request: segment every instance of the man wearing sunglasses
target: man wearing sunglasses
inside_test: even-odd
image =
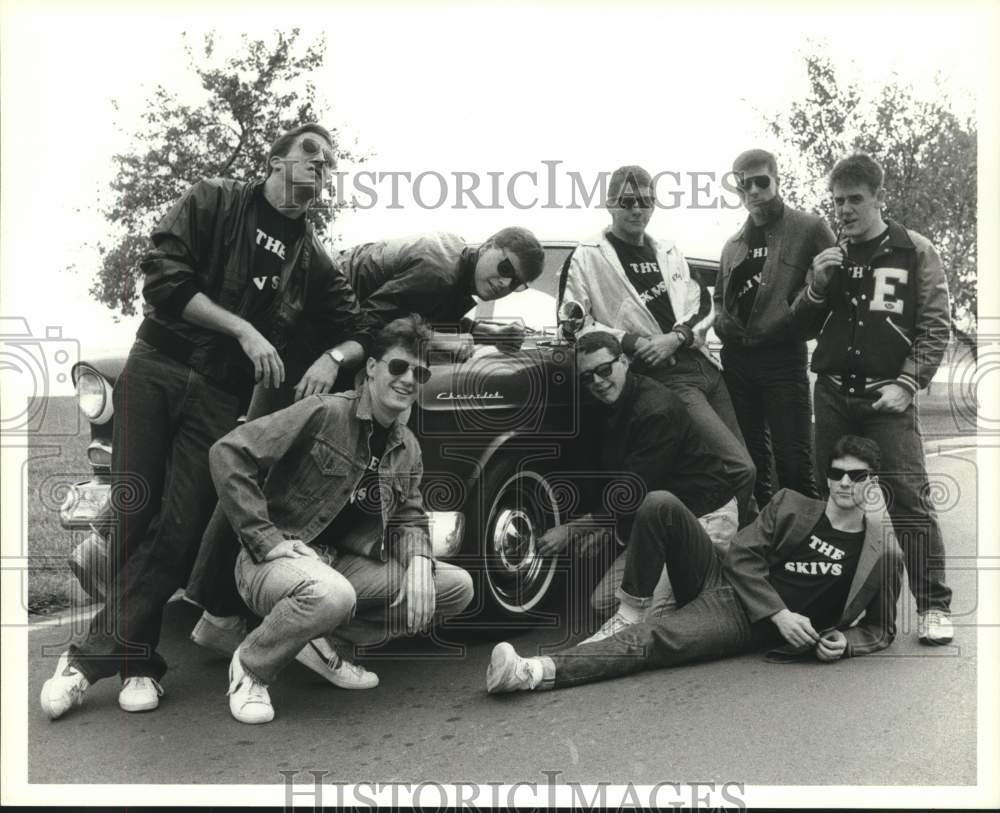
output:
[[[592,607],[601,614],[615,608],[628,552],[621,549],[629,539],[640,499],[623,501],[632,505],[599,505],[600,486],[608,480],[631,492],[639,490],[642,495],[656,491],[671,492],[694,514],[713,542],[725,550],[737,529],[735,490],[740,484],[730,483],[724,465],[711,452],[694,425],[684,404],[665,385],[630,371],[628,361],[616,336],[603,331],[592,331],[581,335],[575,346],[579,380],[591,408],[582,409],[580,456],[572,468],[582,472],[601,472],[600,478],[588,477],[580,482],[588,493],[583,503],[593,507],[588,514],[548,530],[539,540],[539,553],[546,556],[560,554],[574,541],[577,555],[592,556],[598,553],[601,540],[611,540],[607,522],[594,519],[597,514],[611,514],[620,553],[592,595]],[[670,580],[661,578],[647,612],[655,612],[670,601]]]
[[[925,237],[883,217],[885,198],[882,167],[868,155],[858,153],[838,161],[830,173],[829,186],[844,243],[824,250],[813,259],[809,282],[792,308],[818,342],[810,365],[818,376],[815,387],[815,449],[820,461],[840,433],[851,432],[873,438],[882,447],[886,465],[882,480],[891,494],[889,509],[906,561],[909,584],[917,604],[919,641],[926,644],[946,644],[954,638],[950,614],[951,591],[945,582],[945,546],[936,514],[927,499],[929,486],[920,423],[914,403],[915,392],[930,385],[950,340],[950,304],[946,277],[936,249]]]
[[[543,272],[545,251],[531,232],[521,227],[506,227],[477,247],[471,247],[454,234],[434,233],[369,243],[341,252],[336,261],[358,295],[363,313],[377,324],[384,324],[407,313],[418,313],[431,323],[436,332],[436,342],[445,347],[457,348],[462,356],[471,350],[472,343],[494,344],[506,351],[515,351],[521,346],[524,336],[523,326],[515,323],[500,325],[470,319],[465,315],[480,302],[493,301],[524,290]]]
[[[363,690],[378,685],[377,676],[343,657],[356,645],[376,644],[401,634],[429,629],[433,622],[461,612],[473,598],[472,578],[462,569],[433,559],[420,489],[422,470],[420,447],[405,423],[420,386],[430,376],[425,357],[430,331],[417,316],[396,319],[376,334],[365,367],[365,379],[357,391],[307,397],[288,408],[240,426],[213,445],[209,461],[221,504],[242,544],[234,573],[241,597],[264,622],[244,639],[231,659],[229,678],[230,711],[243,723],[268,723],[275,715],[266,687],[296,658],[337,687]]]
[[[96,680],[119,673],[123,682],[118,705],[127,712],[157,709],[167,665],[156,649],[164,604],[185,583],[216,500],[208,466],[208,447],[234,426],[256,380],[266,387],[280,387],[286,376],[285,350],[298,323],[309,320],[320,326],[322,341],[341,361],[322,357],[304,376],[306,390],[319,391],[333,382],[338,364],[361,360],[367,340],[354,292],[334,268],[305,213],[320,195],[335,158],[330,133],[319,124],[305,124],[278,137],[270,149],[267,178],[247,183],[226,179],[201,180],[174,204],[152,232],[152,247],[140,264],[144,277],[145,318],[114,390],[115,413],[112,468],[117,477],[108,511],[114,512],[119,490],[143,493],[140,504],[113,513],[110,557],[119,570],[87,635],[60,658],[56,673],[43,689],[40,703],[53,720],[67,711]]]
[[[548,656],[523,658],[506,642],[496,645],[487,674],[487,689],[490,693],[568,687],[652,669],[722,658],[760,649],[769,649],[768,659],[782,661],[813,659],[826,664],[883,650],[894,641],[896,607],[902,580],[902,554],[890,528],[876,477],[880,458],[878,446],[869,439],[849,435],[837,439],[826,462],[830,494],[825,503],[783,488],[749,527],[743,528],[722,556],[691,512],[673,495],[662,491],[648,495],[635,517],[620,594],[623,606],[640,607],[649,602],[663,566],[667,567],[679,607],[636,622],[622,616],[609,634]]]
[[[766,505],[776,489],[770,474],[773,453],[778,487],[790,488],[808,496],[818,496],[812,462],[812,416],[805,341],[792,331],[789,306],[805,286],[806,274],[814,256],[836,243],[833,233],[822,217],[792,209],[780,199],[776,157],[765,150],[754,149],[741,153],[733,163],[733,173],[739,186],[740,198],[749,214],[745,224],[723,247],[715,290],[715,331],[723,343],[721,354],[723,374],[745,441],[756,468],[755,496],[759,505]]]
[[[616,169],[609,180],[607,205],[612,223],[596,239],[579,243],[565,263],[560,284],[560,302],[574,300],[582,306],[588,322],[583,329],[601,329],[615,334],[638,371],[665,384],[684,402],[700,435],[729,471],[733,482],[746,483],[737,494],[741,525],[752,517],[753,476],[747,482],[746,473],[753,465],[742,438],[736,414],[720,372],[704,342],[711,319],[711,296],[692,276],[684,256],[673,242],[655,240],[645,232],[655,205],[651,176],[639,166],[624,166]]]

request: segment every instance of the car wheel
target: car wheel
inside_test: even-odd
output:
[[[485,603],[503,617],[512,618],[521,617],[539,607],[549,595],[557,571],[558,557],[543,557],[537,553],[537,539],[559,521],[558,504],[551,488],[540,471],[512,456],[503,456],[490,462],[480,485],[477,506],[481,511],[482,521],[472,525],[480,537],[480,558],[481,584],[487,599]]]

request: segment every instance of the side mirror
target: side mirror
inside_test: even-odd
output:
[[[573,338],[582,328],[585,321],[585,313],[581,304],[573,300],[565,300],[560,306],[558,310],[557,317],[558,323],[561,329],[563,336],[567,338]]]

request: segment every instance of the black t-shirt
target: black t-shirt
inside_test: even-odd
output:
[[[659,324],[662,332],[667,333],[674,327],[676,320],[667,292],[667,285],[657,261],[655,248],[644,242],[642,246],[636,246],[623,241],[609,233],[607,238],[614,248],[629,281],[637,291],[640,298]]]
[[[262,192],[258,192],[257,209],[257,220],[251,270],[248,280],[250,300],[246,318],[252,325],[266,335],[272,311],[280,286],[281,270],[292,249],[304,231],[304,217],[292,218],[285,216],[268,202]]]
[[[384,453],[389,431],[389,427],[384,427],[375,420],[371,420],[372,433],[370,441],[370,457],[363,475],[352,493],[348,502],[327,528],[323,530],[315,542],[326,547],[336,547],[340,539],[349,531],[353,531],[363,524],[370,524],[374,529],[381,520],[381,484],[378,471],[381,458]]]
[[[865,531],[845,532],[834,529],[825,514],[811,533],[809,540],[792,559],[774,565],[769,575],[769,581],[789,610],[809,617],[817,632],[838,622],[843,611],[865,536]]]
[[[744,325],[748,324],[750,315],[759,289],[763,267],[767,256],[767,244],[765,227],[751,224],[748,237],[748,255],[732,272],[731,289],[734,293],[738,317]]]

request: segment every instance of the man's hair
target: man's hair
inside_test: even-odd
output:
[[[376,333],[372,342],[369,352],[369,357],[379,360],[391,349],[399,347],[418,359],[425,361],[429,350],[433,333],[427,322],[417,314],[411,314],[391,321]]]
[[[544,269],[545,253],[540,243],[531,231],[521,227],[507,227],[494,234],[483,244],[482,249],[493,247],[505,249],[513,253],[519,258],[524,282],[530,282],[538,278]]]
[[[847,456],[853,456],[865,462],[874,473],[880,469],[881,456],[878,444],[873,439],[847,434],[837,439],[832,448],[827,463],[827,468],[831,466],[834,460]]]
[[[615,358],[623,352],[619,339],[614,335],[605,331],[595,330],[583,334],[577,338],[575,349],[577,357],[596,352],[602,349],[607,349]]]
[[[309,122],[292,129],[279,136],[272,144],[267,159],[267,165],[270,172],[270,162],[273,157],[284,157],[291,149],[296,139],[302,134],[311,133],[320,136],[332,147],[333,139],[329,131],[319,123]]]
[[[884,179],[884,172],[881,166],[869,154],[858,152],[839,160],[834,166],[829,175],[828,187],[831,192],[835,184],[847,185],[866,184],[874,194],[882,187]]]
[[[751,149],[743,152],[733,161],[732,170],[737,173],[746,171],[747,169],[763,165],[766,167],[770,174],[776,177],[778,176],[776,157],[771,153],[762,149]]]
[[[607,198],[608,202],[616,201],[624,190],[637,194],[639,187],[652,187],[652,179],[649,173],[643,168],[637,165],[627,165],[617,168],[612,174],[609,181]]]

